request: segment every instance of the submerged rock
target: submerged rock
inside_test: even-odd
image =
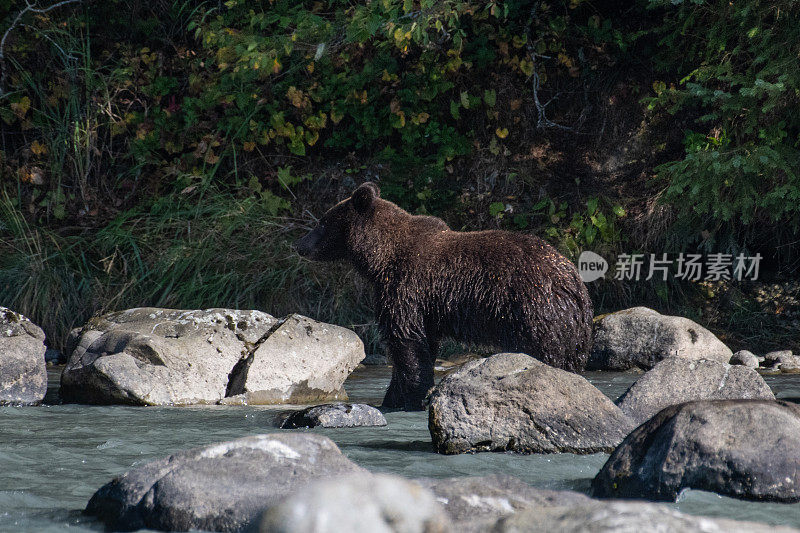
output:
[[[774,400],[774,396],[770,388],[759,374],[753,369],[743,366],[734,366],[710,360],[701,359],[695,360],[678,357],[670,357],[659,362],[649,371],[644,374],[616,401],[623,412],[639,424],[647,420],[667,406],[695,400],[730,399],[755,399]]]
[[[492,527],[485,530],[497,533],[505,533],[531,531],[570,533],[637,533],[645,531],[664,532],[741,533],[789,533],[798,531],[792,528],[685,514],[664,505],[648,503],[619,501],[609,502],[593,502],[574,506],[552,507],[534,507],[501,519]]]
[[[151,405],[173,405],[217,402],[236,395],[251,397],[249,403],[297,403],[346,398],[341,385],[363,356],[363,346],[354,332],[295,315],[279,320],[263,312],[225,309],[192,310],[188,311],[148,308],[138,308],[94,318],[73,338],[74,350],[62,375],[61,394],[65,401],[81,403]]]
[[[452,531],[450,520],[442,507],[431,492],[418,484],[400,477],[381,474],[353,474],[344,476],[315,481],[270,508],[261,518],[259,532],[268,533],[443,533]]]
[[[313,427],[336,428],[370,426],[383,426],[387,425],[386,419],[379,410],[369,405],[361,404],[338,403],[315,406],[290,414],[281,424],[282,429],[291,429]]]
[[[684,317],[667,316],[645,307],[636,307],[603,316],[595,321],[593,347],[587,366],[588,370],[609,370],[622,371],[634,368],[650,369],[658,362],[668,357],[677,356],[694,359],[709,359],[728,363],[732,356],[732,351],[712,333],[698,324]]]
[[[751,352],[747,350],[741,350],[735,353],[734,353],[730,360],[729,364],[734,365],[740,365],[755,369],[759,367],[759,360],[757,356]]]
[[[800,501],[800,406],[782,401],[748,400],[716,400],[691,402],[666,408],[632,432],[614,452],[592,482],[594,496],[617,498],[640,498],[675,501],[681,491],[688,488],[709,491],[741,499],[792,502]]]
[[[248,437],[177,453],[126,472],[98,490],[89,501],[86,512],[99,518],[111,530],[130,530],[146,528],[170,531],[184,531],[192,529],[229,532],[241,531],[256,520],[262,512],[288,495],[316,478],[364,471],[345,457],[329,438],[309,433],[281,433]]]
[[[442,479],[419,479],[415,481],[433,492],[455,524],[454,530],[463,532],[484,531],[499,518],[521,511],[533,505],[550,506],[570,506],[588,503],[592,501],[589,497],[578,492],[550,490],[535,488],[514,477],[506,475],[492,475],[481,477],[458,477]]]
[[[429,428],[437,452],[450,454],[479,451],[513,451],[527,453],[592,453],[612,450],[633,427],[632,421],[602,393],[581,376],[548,366],[525,354],[499,354],[488,358],[469,362],[443,379],[430,395]]]
[[[764,357],[764,363],[767,368],[767,373],[778,373],[793,374],[800,373],[800,357],[794,355],[791,350],[782,350],[767,353]]]
[[[45,357],[44,332],[24,316],[4,307],[0,307],[0,404],[35,404],[43,401],[47,388],[47,379]]]
[[[769,352],[764,355],[764,361],[766,366],[769,366],[773,364],[782,364],[789,363],[793,364],[795,360],[792,350],[780,350],[776,351]]]

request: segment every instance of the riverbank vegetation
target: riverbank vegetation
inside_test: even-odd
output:
[[[800,348],[800,240],[800,23],[800,5],[789,0],[735,2],[638,0],[633,2],[432,0],[201,2],[192,0],[25,2],[0,0],[0,302],[42,324],[54,346],[62,346],[69,330],[96,313],[135,306],[259,308],[279,316],[293,311],[354,328],[374,349],[376,340],[367,289],[348,268],[302,262],[288,247],[324,210],[365,180],[379,181],[384,196],[411,211],[441,216],[456,230],[500,228],[539,234],[574,260],[582,250],[594,250],[613,264],[618,253],[713,253],[763,255],[759,282],[622,281],[610,279],[589,284],[598,312],[640,304],[699,320],[736,348]]]

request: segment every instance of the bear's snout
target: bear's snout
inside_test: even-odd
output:
[[[312,249],[307,243],[306,236],[295,241],[291,246],[292,250],[299,254],[299,255],[303,257],[307,257],[311,255]]]
[[[319,226],[301,238],[295,241],[292,245],[293,250],[303,257],[313,259],[319,245],[321,238],[321,232]]]

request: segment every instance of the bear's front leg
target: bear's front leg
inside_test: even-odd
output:
[[[392,369],[392,377],[383,401],[382,407],[386,408],[399,409],[404,407],[403,397],[398,377],[397,376],[397,365],[393,364]]]
[[[423,340],[404,340],[392,340],[387,343],[389,357],[393,365],[393,371],[392,380],[385,396],[383,406],[387,408],[402,408],[410,410],[424,410],[424,400],[428,392],[434,385],[434,377],[432,360],[428,343]]]

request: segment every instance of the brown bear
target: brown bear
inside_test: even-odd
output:
[[[530,355],[552,366],[577,372],[584,368],[590,350],[593,309],[587,290],[573,264],[539,237],[497,230],[470,232],[453,231],[439,218],[412,215],[391,202],[381,199],[378,185],[366,183],[356,189],[350,198],[338,203],[321,218],[317,227],[293,245],[302,257],[323,261],[345,260],[351,262],[357,270],[374,288],[376,318],[393,367],[393,374],[383,405],[414,410],[422,409],[427,392],[434,384],[434,363],[440,339],[447,338]]]

